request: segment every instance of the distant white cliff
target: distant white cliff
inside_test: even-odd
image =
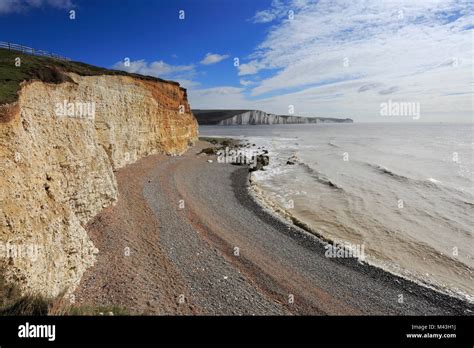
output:
[[[348,118],[344,119],[334,118],[310,117],[271,114],[260,110],[192,110],[199,124],[204,125],[221,125],[225,126],[234,125],[262,125],[285,124],[296,124],[319,123],[351,123],[354,121]]]

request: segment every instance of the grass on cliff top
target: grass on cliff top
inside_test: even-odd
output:
[[[168,81],[154,77],[128,73],[123,71],[112,70],[94,66],[79,62],[67,61],[58,60],[46,57],[33,56],[16,51],[12,51],[5,49],[0,49],[0,105],[17,101],[20,83],[24,81],[39,80],[48,83],[59,83],[72,80],[63,72],[72,72],[82,76],[112,75],[131,76],[139,79],[171,83],[178,86],[178,82]],[[15,64],[17,57],[21,58],[21,64],[18,68]]]

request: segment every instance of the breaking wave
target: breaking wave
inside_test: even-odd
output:
[[[321,184],[322,184],[331,188],[339,190],[344,190],[339,186],[333,182],[323,174],[320,172],[314,169],[307,164],[300,161],[299,166],[302,168],[314,179]]]

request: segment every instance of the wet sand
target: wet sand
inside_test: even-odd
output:
[[[183,156],[175,157],[160,155],[149,156],[117,172],[120,196],[117,204],[104,210],[88,224],[87,230],[100,252],[95,266],[88,270],[75,294],[77,303],[85,305],[114,305],[126,308],[131,314],[188,315],[283,315],[287,314],[320,315],[473,315],[472,305],[421,286],[350,258],[329,258],[325,256],[324,242],[299,228],[288,224],[259,205],[248,192],[248,171],[246,167],[217,163],[214,156],[196,154],[209,143],[200,142]]]

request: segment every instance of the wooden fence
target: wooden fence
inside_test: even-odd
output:
[[[70,59],[53,53],[42,50],[36,50],[33,48],[17,44],[5,42],[0,41],[0,48],[4,48],[9,50],[16,51],[26,54],[41,56],[47,57],[60,60],[70,61]]]

